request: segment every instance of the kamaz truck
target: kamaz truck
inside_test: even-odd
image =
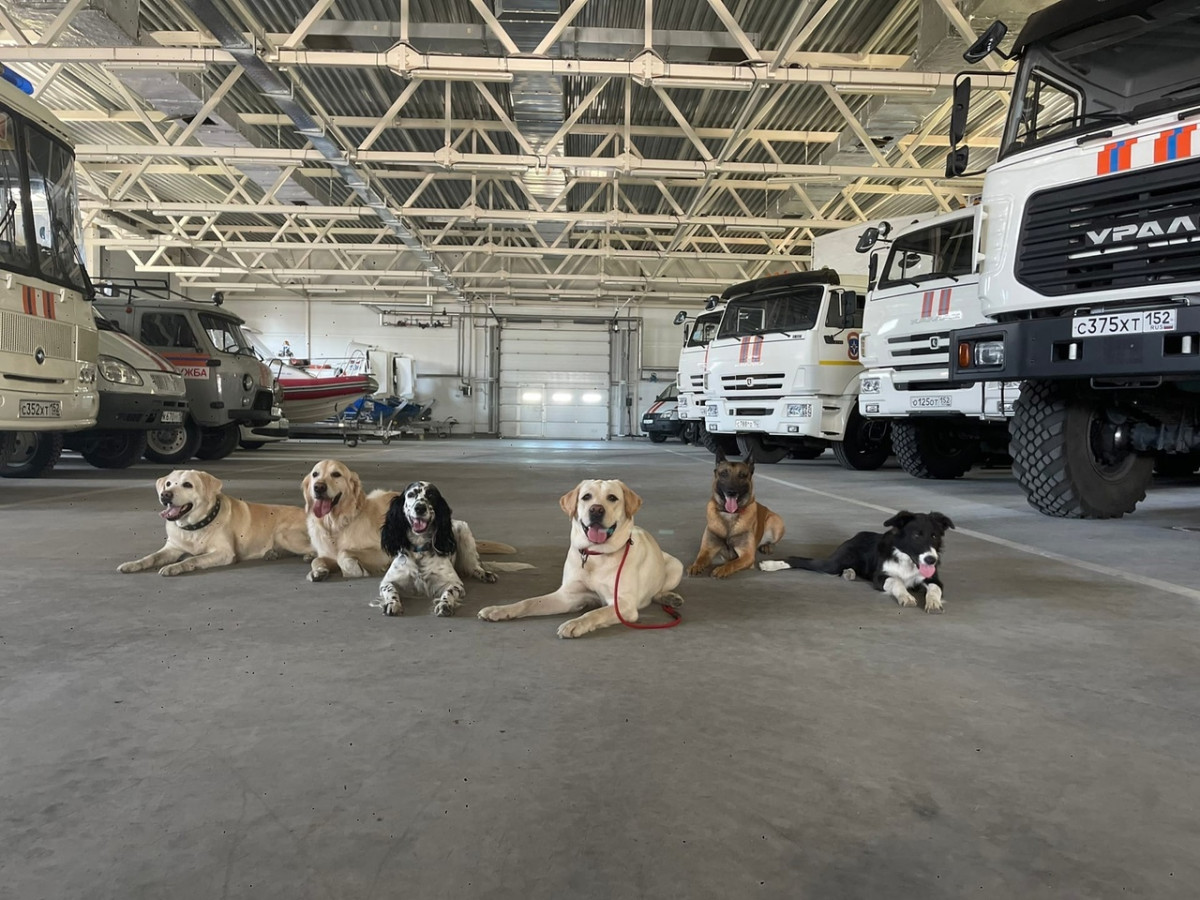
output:
[[[858,412],[859,339],[863,318],[864,294],[842,284],[837,271],[825,268],[815,271],[766,277],[730,286],[721,297],[726,306],[716,334],[708,347],[705,378],[706,430],[716,442],[733,438],[742,454],[765,464],[786,458],[813,459],[830,446],[839,462],[848,469],[878,469],[891,453],[888,421],[864,419]]]
[[[1006,457],[1008,440],[1007,421],[1019,390],[1019,382],[983,382],[965,385],[950,382],[950,330],[986,321],[979,308],[976,262],[979,207],[970,207],[893,230],[889,223],[865,229],[856,249],[871,253],[870,284],[860,340],[860,356],[864,369],[859,379],[859,411],[865,418],[890,421],[893,452],[903,469],[915,477],[941,479],[959,478],[980,461]]]
[[[1019,380],[1024,383],[1009,427],[1014,471],[1032,506],[1047,515],[1080,518],[1118,517],[1133,510],[1144,496],[1157,460],[1200,466],[1200,134],[1200,3],[1175,0],[1061,0],[1031,15],[1005,57],[1019,61],[997,162],[986,171],[982,189],[980,307],[991,323],[952,332],[951,379],[960,384]],[[969,149],[959,145],[968,120],[969,81],[960,78],[952,121],[948,174],[962,174]],[[970,63],[999,51],[1007,28],[997,21],[964,55]]]
[[[705,391],[705,375],[707,368],[708,346],[716,334],[724,310],[719,297],[710,297],[704,312],[691,319],[686,311],[680,311],[673,322],[677,325],[685,325],[684,339],[679,356],[676,381],[678,391],[677,414],[681,424],[680,436],[686,443],[697,444],[706,439],[704,422],[707,399]]]

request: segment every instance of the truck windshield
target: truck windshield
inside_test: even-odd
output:
[[[1070,135],[1082,135],[1115,123],[1129,123],[1145,117],[1196,105],[1200,100],[1200,69],[1195,65],[1196,47],[1200,39],[1200,12],[1172,13],[1159,11],[1168,4],[1159,2],[1148,7],[1154,19],[1132,16],[1095,25],[1028,46],[1022,58],[1002,143],[1001,156]]]
[[[878,287],[882,289],[907,284],[917,285],[923,282],[941,278],[955,279],[973,272],[973,216],[965,216],[954,220],[907,233],[897,238],[892,245]]]
[[[67,146],[32,127],[27,129],[26,152],[29,170],[29,187],[31,208],[39,267],[44,277],[86,293],[80,244],[80,225],[77,214],[78,204],[73,156]]]
[[[822,286],[797,286],[774,292],[757,294],[731,301],[725,310],[716,338],[725,338],[776,332],[811,331],[818,322],[825,290]]]
[[[684,347],[691,347],[706,346],[715,337],[721,318],[720,312],[697,317],[685,343]]]
[[[222,316],[209,313],[200,313],[199,318],[200,322],[217,350],[233,354],[243,354],[255,357],[255,352],[250,342],[237,321]]]

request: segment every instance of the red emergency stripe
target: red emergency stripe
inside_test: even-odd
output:
[[[207,355],[185,354],[181,354],[166,352],[161,354],[166,359],[176,366],[206,366],[209,358]]]
[[[933,295],[933,291],[927,291],[923,293],[921,311],[920,316],[922,319],[932,317]]]
[[[44,315],[47,319],[56,319],[55,314],[53,296],[52,292],[43,290],[42,293],[42,299]]]
[[[22,300],[24,313],[28,315],[36,315],[36,310],[34,289],[31,286],[25,285],[22,288]]]
[[[942,289],[939,295],[939,307],[938,309],[939,315],[947,315],[950,311],[950,305],[952,289],[946,288],[948,289]]]

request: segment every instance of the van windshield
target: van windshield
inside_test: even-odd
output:
[[[812,330],[818,322],[825,289],[821,286],[807,285],[786,288],[778,291],[753,295],[731,301],[725,310],[716,338],[727,338],[775,332],[795,332]]]
[[[199,319],[202,326],[216,349],[226,353],[256,356],[253,347],[237,321],[226,317],[209,313],[200,313]]]

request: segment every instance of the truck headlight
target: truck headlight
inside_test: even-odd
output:
[[[979,367],[999,367],[1005,364],[1004,341],[983,341],[976,344],[974,348],[974,364]]]
[[[110,356],[100,355],[97,362],[97,369],[99,373],[106,381],[116,384],[123,384],[140,386],[144,383],[136,369],[119,359]]]
[[[862,377],[860,380],[860,393],[867,394],[874,394],[880,391],[880,377]]]

